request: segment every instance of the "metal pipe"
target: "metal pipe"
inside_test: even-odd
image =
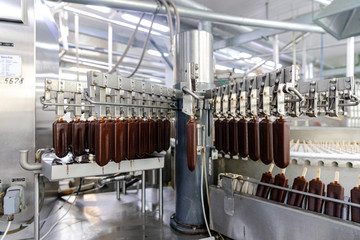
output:
[[[302,31],[307,32],[326,33],[321,27],[315,25],[294,23],[279,21],[274,21],[268,20],[247,18],[220,13],[214,12],[210,13],[205,10],[201,10],[183,7],[178,6],[178,12],[181,17],[190,18],[204,21],[208,21],[220,23],[234,24],[238,25],[258,27],[267,28],[279,29],[291,31]],[[155,12],[159,5],[155,2],[147,1],[121,0],[63,0],[63,2],[69,2],[74,3],[91,5],[106,6],[112,8],[124,9],[151,13]],[[161,6],[159,13],[166,14],[165,7]],[[51,0],[56,1],[58,0]]]
[[[20,153],[19,162],[22,168],[29,171],[38,171],[42,169],[41,163],[29,163],[28,160],[28,154],[29,150],[20,150]]]
[[[324,200],[347,205],[354,207],[360,208],[360,204],[350,202],[346,202],[346,201],[328,197],[323,196],[311,193],[301,191],[284,187],[282,187],[275,185],[266,183],[256,180],[239,177],[236,178],[236,179],[249,182],[252,183],[261,185],[281,190],[285,190],[284,191],[298,194],[316,198]]]
[[[182,88],[182,89],[185,94],[189,94],[190,95],[194,98],[198,100],[200,100],[200,96],[196,95],[194,92],[189,89],[185,87]]]
[[[124,179],[122,182],[122,192],[125,196],[126,192],[126,182]]]
[[[39,173],[35,173],[34,176],[34,215],[34,238],[35,240],[39,240],[40,238],[40,220],[39,197]]]
[[[105,184],[110,182],[122,180],[129,180],[135,175],[133,174],[128,174],[126,175],[122,175],[111,177],[106,178],[101,180],[101,184]]]
[[[347,47],[346,64],[346,75],[347,77],[351,77],[354,76],[354,63],[355,45],[354,37],[351,37],[347,39]]]
[[[115,185],[116,189],[116,196],[117,200],[120,200],[120,181],[116,181],[116,187]]]
[[[76,57],[76,66],[78,70],[79,68],[79,15],[75,13],[74,16],[75,32],[75,41]],[[79,71],[77,71],[77,81],[79,81]]]
[[[162,168],[160,168],[159,171],[159,218],[162,219],[163,215],[163,187],[162,172]]]
[[[112,67],[113,63],[112,64],[113,52],[113,28],[111,23],[108,23],[108,70],[109,72],[112,71]]]
[[[64,106],[81,107],[95,107],[95,105],[85,104],[67,104],[57,103],[45,102],[45,98],[44,97],[40,97],[40,103],[45,106]]]
[[[145,213],[146,203],[146,199],[145,201],[146,195],[145,190],[146,192],[145,179],[146,181],[145,176],[145,171],[142,171],[142,182],[141,189],[142,187],[141,194],[141,212],[144,213]]]
[[[307,40],[303,39],[302,46],[302,68],[303,78],[306,79],[308,78],[307,67],[307,58],[306,45],[306,41]]]
[[[299,98],[300,102],[304,101],[305,99],[304,97],[296,88],[292,87],[288,87],[287,90],[288,91],[292,92]]]
[[[277,69],[279,65],[279,40],[278,35],[274,35],[273,42],[273,56],[274,68]]]
[[[84,92],[84,96],[86,100],[93,104],[98,105],[116,106],[134,107],[152,108],[165,109],[169,109],[174,110],[178,109],[175,107],[169,107],[153,106],[134,104],[119,103],[103,102],[98,102],[93,100],[89,97],[87,92]]]

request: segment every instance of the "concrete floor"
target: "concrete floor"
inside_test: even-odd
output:
[[[169,187],[164,187],[164,212],[163,221],[159,220],[158,201],[158,190],[153,188],[148,188],[146,192],[146,215],[141,214],[141,191],[132,190],[128,191],[126,195],[121,195],[121,200],[117,200],[115,192],[107,193],[87,194],[79,196],[75,205],[70,211],[51,232],[46,239],[57,240],[64,239],[69,240],[90,239],[112,240],[116,239],[120,240],[127,239],[172,239],[176,240],[189,239],[201,239],[207,236],[189,236],[178,233],[169,227],[170,217],[174,212],[175,206],[175,192]],[[71,205],[66,203],[62,209],[58,211],[49,218],[42,227],[41,236],[43,236],[47,231],[68,209]],[[58,201],[54,208],[54,213],[64,202]],[[69,199],[70,202],[74,199]]]

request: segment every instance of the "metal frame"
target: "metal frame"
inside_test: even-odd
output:
[[[64,179],[94,176],[98,176],[111,174],[124,173],[134,171],[143,171],[147,170],[163,168],[164,166],[164,158],[163,156],[147,158],[131,160],[126,160],[119,162],[121,163],[110,162],[106,165],[102,167],[98,166],[96,162],[90,163],[83,163],[79,164],[77,163],[66,165],[53,165],[53,160],[55,159],[54,154],[48,155],[49,154],[44,154],[41,162],[42,166],[42,172],[46,178],[50,181],[56,181]]]

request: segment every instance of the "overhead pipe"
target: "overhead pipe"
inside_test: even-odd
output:
[[[287,22],[257,19],[248,18],[230,15],[221,13],[213,12],[210,15],[208,11],[189,8],[179,6],[178,11],[181,17],[190,18],[205,21],[209,21],[213,22],[249,26],[265,28],[280,29],[290,31],[312,32],[319,33],[326,33],[321,27],[313,25]],[[154,13],[157,9],[159,5],[155,2],[145,1],[123,0],[63,0],[63,2],[91,5],[104,6],[112,8],[125,9],[135,11],[139,11],[143,12]],[[166,14],[166,9],[162,6],[160,9],[159,13]],[[57,0],[50,0],[55,1]]]

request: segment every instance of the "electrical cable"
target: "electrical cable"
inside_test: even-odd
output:
[[[172,0],[167,0],[173,8],[176,18],[176,32],[177,34],[180,33],[180,18],[177,7]]]
[[[174,32],[172,16],[169,6],[167,3],[167,1],[163,0],[157,0],[160,1],[165,8],[167,13],[168,23],[170,31],[170,44],[172,47],[173,43],[173,40]]]
[[[158,13],[160,8],[159,9],[159,5],[158,7],[153,15],[151,22],[151,24],[147,35],[146,40],[143,47],[142,53],[140,57],[139,61],[137,65],[133,71],[127,78],[131,78],[138,70],[143,60],[147,47],[151,34],[152,28],[153,28],[153,24]]]
[[[114,73],[119,65],[120,65],[127,54],[127,53],[131,47],[135,38],[136,34],[138,31],[138,29],[142,20],[145,15],[145,13],[143,13],[140,18],[138,23],[135,29],[130,38],[126,48],[123,53],[121,57],[117,62],[110,72],[109,72],[110,74]]]
[[[205,179],[205,183],[207,198],[208,206],[210,206],[210,202],[209,191],[207,177],[207,171],[205,158],[206,156],[206,146],[205,148],[206,144],[205,141],[206,135],[205,137],[206,133],[205,135],[206,130],[205,125],[202,125],[203,133],[203,142],[204,150],[203,148],[204,154],[204,171]]]
[[[207,220],[207,217],[205,212],[204,197],[203,189],[204,173],[205,157],[205,149],[203,149],[203,153],[201,171],[201,200],[203,215],[205,222],[206,227],[209,235],[210,237],[212,236],[211,234]]]
[[[80,178],[80,182],[78,190],[74,200],[71,204],[69,208],[65,214],[54,223],[48,231],[48,232],[45,233],[40,239],[40,240],[44,240],[56,226],[70,211],[75,204],[78,197],[78,194],[80,191],[82,183],[82,178]]]
[[[8,232],[11,225],[12,221],[8,221],[8,224],[3,236],[2,236],[1,240],[4,240]]]
[[[65,204],[69,203],[70,198],[74,196],[75,192],[75,190],[72,194],[71,193],[65,201],[64,199],[64,202],[55,212],[50,214],[49,216],[48,214],[48,217],[40,221],[40,223],[46,222],[48,219],[54,215],[65,206]]]

